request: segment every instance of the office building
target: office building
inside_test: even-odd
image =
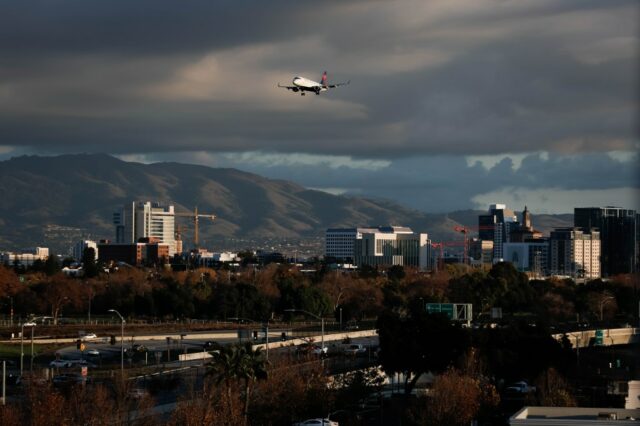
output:
[[[414,233],[409,228],[401,227],[380,227],[376,230],[362,233],[362,238],[355,240],[354,257],[354,263],[359,267],[364,265],[388,267],[396,265],[417,267],[423,270],[432,268],[431,242],[426,233]]]
[[[94,249],[94,256],[96,261],[98,258],[98,253],[97,242],[90,240],[81,240],[73,246],[72,251],[72,258],[79,262],[82,260],[85,249],[90,248]]]
[[[544,239],[537,239],[536,241],[522,242],[511,242],[503,244],[504,261],[512,263],[519,271],[528,273],[531,277],[543,277],[548,275],[548,260],[549,245],[548,241]]]
[[[405,227],[393,226],[387,226],[385,227],[369,227],[347,228],[331,228],[326,230],[325,237],[325,257],[334,259],[345,262],[353,262],[354,258],[354,253],[356,240],[362,239],[363,234],[367,233],[380,232],[404,234],[410,234],[414,232],[410,229]]]
[[[31,251],[23,253],[6,252],[0,253],[0,262],[5,265],[10,266],[20,266],[27,267],[32,266],[35,261],[46,261],[49,256],[49,249],[42,247],[37,247]]]
[[[167,262],[170,256],[170,246],[153,238],[143,238],[138,242],[130,244],[126,243],[111,243],[106,241],[98,243],[99,261],[108,264],[112,262],[122,262],[134,266],[163,264]]]
[[[469,256],[470,264],[474,266],[488,265],[492,265],[493,253],[493,241],[487,240],[483,240],[478,238],[474,238],[469,241]]]
[[[513,211],[506,208],[506,204],[494,204],[490,205],[488,214],[478,216],[478,232],[480,240],[493,241],[493,262],[502,260],[504,256],[503,249],[503,244],[510,241],[510,232],[518,227],[518,222],[517,217]]]
[[[549,273],[553,275],[558,275],[593,279],[601,277],[600,260],[601,249],[600,234],[596,229],[586,230],[578,228],[560,228],[551,232],[549,243]]]
[[[133,202],[125,205],[121,211],[114,213],[113,218],[113,222],[116,227],[116,244],[135,244],[142,238],[155,238],[169,247],[169,256],[173,256],[176,253],[178,244],[175,238],[175,213],[173,205],[164,207],[157,203],[145,202]]]
[[[574,226],[585,229],[598,228],[602,246],[601,263],[602,276],[632,273],[638,271],[639,239],[639,230],[638,216],[635,210],[625,209],[617,207],[587,207],[589,208],[574,208]]]

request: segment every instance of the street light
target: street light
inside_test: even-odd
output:
[[[24,348],[24,331],[25,323],[21,324],[21,346],[20,367],[20,374],[22,377],[23,373],[23,368]],[[33,334],[33,329],[34,325],[31,324],[26,326],[31,327],[32,327],[32,336]]]
[[[125,321],[123,317],[117,310],[113,309],[109,309],[108,312],[114,313],[118,315],[120,317],[121,321],[121,373],[122,379],[124,376],[124,327]]]
[[[602,323],[603,319],[603,308],[606,303],[606,302],[610,301],[615,300],[615,297],[611,296],[608,296],[599,302],[600,314],[600,320]]]
[[[304,313],[313,317],[320,320],[321,322],[321,353],[324,353],[325,346],[324,345],[324,318],[305,310],[297,309],[286,309],[283,311],[288,312],[299,312]]]

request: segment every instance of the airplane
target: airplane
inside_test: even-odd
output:
[[[293,86],[280,85],[282,84],[278,83],[278,87],[285,88],[294,92],[300,92],[303,97],[306,93],[304,92],[313,92],[317,95],[329,89],[349,84],[351,82],[349,81],[341,83],[331,84],[327,84],[327,72],[325,71],[322,75],[321,81],[320,83],[298,76],[294,77],[292,82]]]

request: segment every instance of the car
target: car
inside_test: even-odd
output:
[[[97,367],[96,364],[94,364],[86,360],[73,360],[69,362],[71,362],[72,366],[78,366],[83,367],[83,366],[91,368],[95,368]]]
[[[339,423],[328,419],[316,418],[312,419],[309,419],[302,422],[293,423],[293,425],[291,426],[339,426]]]
[[[147,349],[144,345],[140,344],[133,344],[132,346],[132,350],[135,352],[146,352],[147,350]]]
[[[312,354],[318,356],[325,356],[328,352],[328,347],[321,348],[320,346],[312,344],[302,344],[297,347],[296,352],[298,354]]]
[[[35,327],[37,324],[33,321],[28,321],[22,324],[24,325],[22,326],[27,327]]]
[[[530,393],[535,391],[535,387],[531,386],[525,381],[519,381],[509,385],[505,390],[507,393],[524,394]]]
[[[61,374],[53,377],[52,381],[54,386],[68,386],[85,382],[89,382],[88,378],[83,378],[80,374],[74,373],[67,373]]]
[[[203,345],[203,349],[208,350],[220,349],[221,347],[221,346],[218,342],[212,341],[206,341]]]
[[[127,394],[129,398],[138,400],[146,397],[150,394],[149,393],[146,389],[138,388],[134,388],[130,390]]]
[[[97,338],[97,335],[93,333],[89,333],[82,336],[81,335],[81,340],[83,341],[92,340]]]
[[[344,349],[344,353],[347,355],[355,356],[364,354],[367,352],[367,348],[364,345],[360,344],[352,344],[348,346],[348,347]]]
[[[95,357],[100,356],[100,354],[99,350],[95,349],[90,349],[85,352],[87,356],[91,356]]]
[[[67,360],[58,359],[50,362],[49,366],[53,368],[67,368],[72,366],[74,362]]]

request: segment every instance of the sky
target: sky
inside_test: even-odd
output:
[[[236,1],[112,0],[108,2],[4,0],[0,17],[0,160],[26,154],[109,153],[129,161],[150,162],[171,161],[240,169],[272,178],[292,180],[307,187],[334,193],[390,199],[428,213],[487,207],[491,203],[507,203],[509,207],[543,213],[572,213],[573,207],[612,205],[640,209],[639,133],[640,4],[635,0],[448,0]],[[300,75],[317,81],[326,69],[330,82],[352,81],[349,85],[318,95],[302,96],[277,87]]]

